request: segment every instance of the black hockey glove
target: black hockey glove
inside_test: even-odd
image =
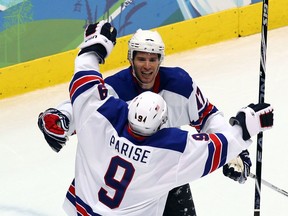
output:
[[[39,114],[38,121],[38,126],[44,135],[45,140],[46,140],[49,145],[54,151],[59,152],[64,145],[65,145],[67,138],[67,133],[69,128],[69,124],[70,122],[67,116],[66,116],[61,112],[58,110],[53,108],[49,108],[44,112]]]
[[[81,50],[78,55],[78,56],[84,53],[93,51],[98,55],[100,65],[105,63],[105,58],[107,58],[111,52],[113,48],[116,43],[117,30],[109,23],[102,20],[103,21],[101,21],[97,23],[88,25],[84,33],[84,40],[80,46],[79,47]]]
[[[222,170],[224,175],[242,184],[245,183],[245,182],[250,174],[250,168],[252,165],[249,155],[249,151],[245,150],[241,152],[237,158],[232,160],[228,163],[223,166],[223,170]]]
[[[230,118],[230,124],[233,125],[237,124],[237,125],[241,126],[243,133],[242,138],[243,136],[243,140],[248,140],[253,136],[257,134],[262,131],[269,129],[273,126],[273,108],[269,105],[271,104],[263,103],[259,103],[257,104],[251,104],[247,107],[242,108],[237,114],[236,117],[234,117]]]

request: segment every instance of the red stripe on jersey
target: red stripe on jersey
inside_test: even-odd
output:
[[[71,184],[68,191],[72,196],[76,197],[75,188],[76,187],[72,184]]]
[[[198,122],[199,120],[199,124],[196,126],[195,127],[198,132],[201,130],[201,126],[203,122],[203,119],[208,116],[211,111],[213,110],[214,106],[215,105],[212,105],[209,101],[209,104],[204,111],[201,116],[200,115]]]
[[[85,208],[78,203],[76,203],[77,214],[78,213],[79,213],[83,216],[90,216],[90,215],[85,209]]]
[[[214,134],[211,134],[209,135],[214,144],[215,150],[212,163],[212,167],[210,172],[211,172],[215,171],[218,167],[220,162],[222,147],[222,144],[218,137]]]
[[[160,74],[158,71],[158,74],[156,76],[153,88],[152,92],[153,90],[153,92],[158,94],[160,90]]]
[[[70,98],[72,98],[72,96],[78,88],[87,83],[98,80],[103,84],[104,84],[104,82],[102,78],[98,76],[94,75],[86,75],[88,76],[83,76],[73,82],[72,86],[70,90]]]

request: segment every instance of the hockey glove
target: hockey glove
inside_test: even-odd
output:
[[[250,174],[250,168],[252,165],[249,155],[249,151],[245,150],[241,152],[237,158],[232,160],[228,163],[223,166],[223,170],[222,170],[224,175],[234,180],[240,182],[238,183],[244,184]]]
[[[65,144],[68,136],[67,135],[68,130],[70,121],[69,121],[68,117],[58,110],[53,108],[49,108],[44,112],[39,114],[38,121],[38,126],[44,135],[44,137],[49,145],[54,151],[59,152],[61,149]]]
[[[250,139],[253,136],[264,130],[271,129],[273,125],[273,108],[269,105],[271,104],[263,103],[259,103],[257,104],[251,104],[247,107],[242,108],[237,114],[236,117],[234,117],[230,118],[230,124],[233,125],[237,124],[237,125],[241,126],[243,134],[242,136],[245,141]]]
[[[80,55],[84,53],[93,51],[98,55],[100,65],[105,63],[105,58],[107,58],[111,52],[113,48],[116,43],[117,30],[109,23],[103,20],[97,23],[88,25],[84,33],[84,40],[80,46],[79,47],[81,50],[78,55]]]

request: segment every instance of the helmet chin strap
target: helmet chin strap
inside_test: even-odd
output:
[[[151,83],[146,84],[148,83],[144,83],[138,78],[136,73],[135,70],[133,62],[131,62],[132,70],[132,74],[136,79],[139,84],[140,84],[141,88],[145,89],[151,89],[154,85],[154,83],[153,84],[150,88],[148,88],[148,85]],[[156,77],[159,71],[160,64],[159,63],[157,70],[157,72],[155,76],[153,81],[151,82],[156,82],[155,81]]]

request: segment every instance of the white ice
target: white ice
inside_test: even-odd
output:
[[[37,126],[37,117],[40,112],[50,107],[54,107],[62,101],[68,98],[68,83],[56,86],[0,101],[0,216],[64,216],[62,205],[67,189],[73,177],[75,152],[77,139],[73,136],[59,154],[52,151],[45,141]],[[225,113],[227,120],[242,107],[258,100],[260,61],[260,33],[247,37],[239,38],[173,55],[167,56],[163,65],[182,67],[188,71],[210,101]],[[284,135],[287,131],[288,113],[287,109],[288,101],[287,91],[288,79],[288,27],[268,31],[268,42],[266,68],[266,80],[265,101],[271,103],[275,110],[275,125],[272,130],[264,132],[263,147],[262,178],[280,188],[288,191],[288,143]],[[198,216],[246,216],[254,214],[254,197],[255,183],[254,179],[248,179],[245,184],[241,185],[223,176],[221,169],[201,179],[191,183],[192,192]],[[261,216],[288,216],[288,197],[281,194],[262,184],[261,199]],[[250,151],[253,164],[252,172],[255,173],[256,137]],[[110,74],[105,72],[104,76]]]

